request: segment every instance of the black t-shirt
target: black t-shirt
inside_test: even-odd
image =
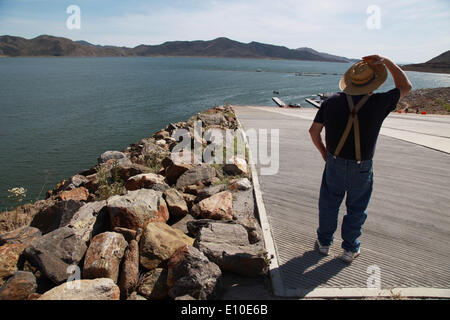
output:
[[[382,123],[389,113],[395,109],[400,97],[400,90],[396,88],[387,92],[372,94],[363,107],[359,110],[358,115],[360,127],[361,153],[362,160],[369,160],[373,158],[377,140]],[[343,134],[349,118],[350,112],[346,96],[342,91],[333,95],[323,102],[315,117],[314,122],[323,123],[325,127],[326,145],[329,153],[334,154],[336,148]],[[353,127],[338,157],[355,160],[355,149]],[[363,96],[352,96],[355,107]]]

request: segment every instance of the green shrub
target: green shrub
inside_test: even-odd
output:
[[[106,200],[111,197],[115,195],[122,195],[125,191],[124,184],[123,180],[119,177],[119,170],[118,163],[119,162],[115,161],[110,169],[107,164],[102,164],[97,167],[97,172],[98,188],[96,194],[98,200]]]

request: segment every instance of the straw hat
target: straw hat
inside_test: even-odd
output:
[[[380,87],[384,83],[387,78],[387,72],[386,67],[382,64],[369,64],[364,61],[359,61],[352,66],[344,75],[341,79],[339,85],[340,89],[344,92],[351,95],[363,95],[373,91]]]

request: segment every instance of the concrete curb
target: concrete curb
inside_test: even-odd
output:
[[[253,189],[255,197],[257,210],[262,230],[265,247],[270,258],[269,269],[272,286],[274,295],[282,297],[286,296],[284,286],[279,268],[278,257],[275,246],[266,211],[259,182],[259,178],[248,141],[242,125],[236,114],[236,119],[238,123],[240,133],[249,151],[249,164],[252,175]]]
[[[430,288],[419,288],[399,288],[387,289],[365,288],[317,288],[311,291],[306,291],[299,289],[290,289],[286,290],[286,297],[320,298],[391,298],[395,299],[410,298],[437,298],[446,299],[450,298],[450,289]]]

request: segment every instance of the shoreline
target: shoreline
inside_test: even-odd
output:
[[[233,108],[226,106],[209,109],[196,114],[186,121],[171,123],[148,138],[144,138],[121,151],[106,151],[98,158],[98,164],[63,181],[47,192],[45,199],[0,213],[0,299],[43,299],[57,300],[69,298],[88,299],[100,282],[105,292],[99,293],[105,300],[131,300],[189,299],[200,300],[229,298],[247,294],[257,286],[260,295],[268,298],[268,260],[254,199],[252,174],[250,170],[248,155],[235,155],[223,165],[207,164],[205,159],[199,164],[180,161],[171,156],[178,143],[171,134],[184,129],[189,135],[200,122],[202,135],[209,130],[231,130],[235,135],[233,145],[225,144],[225,149],[216,149],[225,153],[226,149],[248,148],[246,142],[239,147],[240,129]],[[71,265],[79,269],[81,290],[68,292],[64,288],[69,275],[65,269]],[[194,153],[181,154],[193,158],[196,144],[204,151],[217,145],[205,138],[198,140],[194,134],[190,142],[194,148]],[[16,289],[18,279],[25,276],[32,284],[25,292]],[[197,264],[202,265],[203,275],[199,278],[195,270]],[[109,252],[111,250],[120,254],[100,256],[95,252]],[[191,284],[186,287],[183,281],[187,276]],[[102,259],[109,261],[96,268]],[[70,247],[70,260],[65,256]],[[156,287],[154,281],[165,283]],[[241,291],[232,287],[242,285]],[[164,240],[162,244],[154,234]],[[207,230],[214,230],[210,237]]]

